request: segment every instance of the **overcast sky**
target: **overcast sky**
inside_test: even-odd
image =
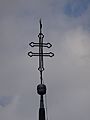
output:
[[[43,28],[43,32],[45,36],[44,42],[50,42],[53,46],[49,49],[46,48],[43,50],[47,52],[52,51],[56,55],[52,58],[45,58],[44,60],[45,70],[43,76],[44,81],[47,86],[47,96],[48,112],[49,120],[90,120],[90,0],[0,0],[0,120],[38,120],[39,97],[36,92],[36,86],[40,83],[38,67],[38,58],[36,57],[30,58],[27,54],[29,51],[38,52],[38,48],[32,48],[28,45],[31,41],[38,42],[39,24],[39,19],[42,18]]]

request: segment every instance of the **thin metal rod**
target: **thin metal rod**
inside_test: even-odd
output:
[[[30,51],[29,53],[28,51],[28,54],[30,57],[35,56],[42,56],[42,53],[34,53]],[[53,57],[54,55],[54,53],[50,52],[48,53],[43,53],[43,56],[48,57]],[[39,64],[39,66],[40,66],[40,65]]]
[[[42,33],[42,27],[41,18],[40,21],[40,32],[38,36],[39,38],[39,69],[37,70],[42,71],[44,70],[43,63],[43,39],[44,35]],[[42,74],[41,72],[40,74]]]
[[[43,80],[42,75],[42,71],[40,71],[40,75],[41,85]]]
[[[44,104],[43,95],[41,95],[40,98],[40,108],[44,108]]]
[[[28,44],[32,47],[39,47],[39,44],[41,43],[36,43],[32,42]],[[43,43],[42,45],[44,46],[42,47],[46,47],[49,48],[53,46],[49,43]]]
[[[42,27],[41,18],[40,21],[40,33],[42,33]]]

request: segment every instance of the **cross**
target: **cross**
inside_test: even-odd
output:
[[[53,46],[49,43],[43,43],[43,40],[44,36],[42,32],[42,27],[41,18],[39,22],[40,24],[40,32],[38,36],[39,40],[39,43],[36,43],[32,42],[28,44],[32,47],[39,47],[39,53],[33,53],[32,51],[28,52],[28,56],[32,57],[35,56],[39,56],[39,66],[38,70],[40,71],[40,75],[41,83],[42,85],[42,71],[44,71],[43,57],[43,56],[48,57],[53,57],[54,55],[55,54],[51,52],[47,53],[43,53],[43,47],[51,48]]]
[[[55,54],[51,52],[47,53],[43,53],[43,48],[45,47],[49,48],[53,46],[49,43],[44,43],[43,40],[44,36],[42,32],[42,27],[41,18],[39,22],[40,24],[40,32],[38,36],[39,40],[39,42],[37,43],[32,42],[28,44],[32,47],[38,47],[39,48],[39,52],[37,53],[33,53],[32,51],[28,52],[28,56],[32,57],[35,56],[39,56],[39,66],[38,70],[40,71],[40,78],[41,82],[37,87],[37,92],[40,96],[40,101],[39,116],[39,120],[45,120],[45,113],[44,102],[43,95],[47,94],[46,93],[46,84],[45,86],[42,82],[43,78],[42,80],[42,73],[44,70],[43,58],[44,56],[47,57],[53,57],[54,55]]]

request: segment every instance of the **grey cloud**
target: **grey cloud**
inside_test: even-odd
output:
[[[8,106],[6,105],[11,104],[12,98],[12,96],[3,96],[1,97],[0,98],[0,105],[3,107]]]
[[[85,13],[85,12],[88,8],[89,3],[90,1],[89,0],[85,0],[81,1],[83,0],[77,0],[79,1],[75,0],[77,1],[71,0],[73,1],[68,1],[68,2],[65,7],[65,13],[69,16],[74,17],[78,17]]]

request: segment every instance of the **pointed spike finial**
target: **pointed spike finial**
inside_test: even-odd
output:
[[[42,33],[42,26],[41,17],[40,20],[40,33]]]

